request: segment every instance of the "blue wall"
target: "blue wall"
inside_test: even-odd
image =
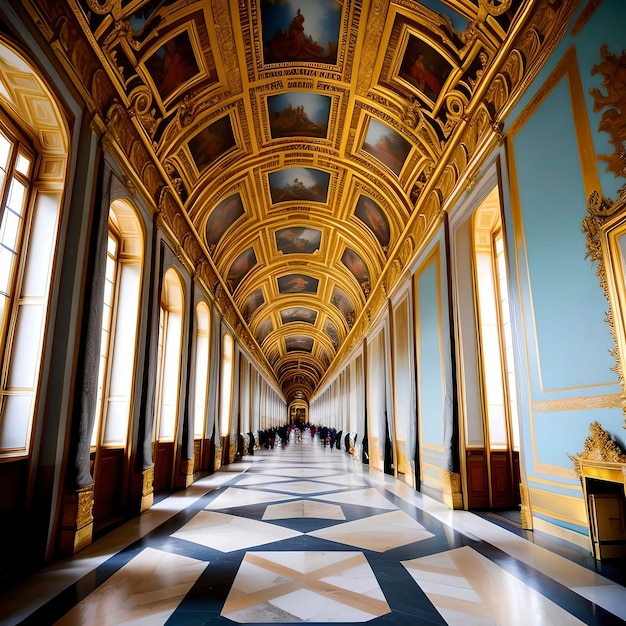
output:
[[[601,76],[591,76],[591,68],[601,60],[600,47],[604,42],[618,57],[626,47],[626,3],[621,0],[605,0],[574,39],[570,29],[580,11],[575,15],[564,38],[506,122],[512,195],[505,202],[505,222],[507,226],[511,285],[519,295],[521,309],[513,312],[523,333],[520,348],[526,368],[517,375],[529,378],[520,399],[525,473],[531,487],[561,495],[582,495],[568,455],[581,452],[590,422],[597,420],[619,441],[624,442],[623,413],[605,396],[614,396],[621,391],[614,371],[615,361],[608,351],[615,346],[605,319],[608,305],[596,274],[596,268],[586,257],[586,239],[581,230],[590,185],[601,186],[603,194],[614,199],[616,190],[625,183],[604,172],[605,164],[597,159],[597,153],[612,153],[607,134],[597,132],[601,113],[594,113],[589,87],[601,88]],[[534,100],[566,54],[571,56],[570,72],[549,85],[544,100]],[[586,528],[559,517],[557,499],[553,516],[543,511],[539,517],[584,534]],[[585,134],[591,137],[596,154],[585,151]],[[577,80],[582,83],[582,93],[575,87]],[[530,107],[530,117],[520,115]]]

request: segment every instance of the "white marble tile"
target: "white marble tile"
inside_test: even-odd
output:
[[[314,498],[332,502],[336,502],[342,504],[350,504],[382,509],[393,510],[398,508],[392,503],[373,488],[366,489],[346,491],[339,494],[334,494],[318,496],[314,496]]]
[[[368,484],[366,482],[362,477],[352,474],[343,474],[343,475],[324,477],[317,479],[320,482],[327,482],[331,484],[348,486],[351,487],[362,487]]]
[[[321,467],[317,468],[295,467],[296,468],[280,469],[274,473],[277,475],[294,478],[313,478],[332,476],[335,472],[334,470],[325,469]]]
[[[263,503],[268,503],[293,499],[296,497],[293,496],[249,489],[239,489],[235,487],[229,487],[221,494],[204,508],[208,510],[212,510],[244,506]]]
[[[314,502],[310,500],[297,500],[285,503],[270,505],[266,508],[263,516],[263,520],[300,518],[311,518],[341,520],[346,520],[345,516],[340,506],[332,504],[320,502]]]
[[[363,622],[391,612],[371,567],[361,552],[255,552],[246,554],[222,611],[221,615],[239,623],[349,622]]]
[[[230,552],[275,542],[302,535],[302,533],[279,526],[258,521],[211,511],[201,511],[186,524],[171,536],[198,544],[224,552]]]
[[[309,535],[339,543],[378,552],[383,552],[435,536],[401,510],[399,510],[345,523],[307,533]]]
[[[57,626],[63,626],[92,624],[102,626],[118,624],[149,625],[165,624],[177,607],[207,566],[207,562],[152,549],[147,547],[57,622]]]
[[[236,482],[237,487],[243,486],[262,485],[277,483],[290,480],[290,478],[264,474],[255,474],[248,474]]]
[[[308,481],[294,481],[292,482],[285,482],[274,485],[272,484],[268,484],[263,487],[265,490],[289,493],[294,494],[302,494],[306,495],[313,494],[319,494],[325,492],[335,491],[346,488],[342,486],[334,487],[327,483],[323,483]]]
[[[477,626],[529,626],[578,626],[584,623],[470,547],[463,547],[442,553],[401,562],[408,572],[426,594],[437,610],[450,626],[463,626],[470,624]]]

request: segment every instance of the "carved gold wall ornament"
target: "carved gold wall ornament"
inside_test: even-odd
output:
[[[479,21],[484,21],[488,15],[495,16],[499,16],[509,10],[513,0],[479,0],[479,11],[477,16]]]
[[[581,460],[586,460],[616,463],[626,463],[626,454],[619,444],[613,440],[608,432],[603,429],[599,422],[595,421],[589,427],[591,434],[585,439],[583,451],[575,455],[568,455],[574,464],[574,468],[579,478],[582,478],[582,473],[580,465]]]
[[[142,496],[148,496],[153,493],[154,473],[154,466],[144,469],[142,473]]]
[[[626,177],[626,50],[623,50],[620,57],[610,52],[607,45],[603,44],[600,51],[602,61],[592,67],[591,75],[601,74],[602,78],[602,85],[606,92],[606,96],[596,87],[589,90],[594,99],[594,112],[598,112],[604,109],[599,126],[599,130],[606,132],[611,136],[609,142],[614,148],[613,154],[608,154],[599,155],[599,159],[607,163],[606,170],[617,176]]]
[[[622,364],[622,356],[620,346],[624,344],[624,334],[626,330],[623,326],[623,323],[616,327],[615,320],[615,306],[619,307],[619,302],[614,302],[609,284],[610,280],[607,271],[607,260],[609,256],[608,245],[606,240],[608,228],[616,223],[620,215],[626,215],[626,186],[621,189],[621,195],[616,202],[610,200],[603,197],[597,192],[590,194],[587,204],[587,214],[583,220],[582,229],[586,236],[587,258],[597,263],[596,272],[599,279],[609,306],[606,320],[609,325],[610,333],[614,340],[616,346],[610,351],[616,361],[616,365],[612,369],[617,375],[621,387],[622,403],[621,403],[625,421],[624,427],[626,428],[626,389]]]
[[[113,11],[118,11],[121,5],[121,0],[86,0],[88,7],[95,13],[99,15],[105,15]]]

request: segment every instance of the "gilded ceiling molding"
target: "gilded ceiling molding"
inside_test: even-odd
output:
[[[105,15],[110,12],[116,9],[119,10],[121,4],[121,0],[86,0],[87,4],[91,10],[95,13],[99,15]]]
[[[213,15],[216,32],[218,40],[218,44],[228,83],[231,92],[238,94],[242,92],[242,79],[239,67],[236,61],[237,57],[237,53],[232,25],[230,17],[230,10],[228,0],[212,0],[208,5]]]
[[[572,27],[571,33],[572,37],[578,36],[577,35],[584,27],[595,11],[601,4],[603,0],[588,0],[587,4],[582,11]]]
[[[380,52],[381,39],[386,19],[389,4],[389,0],[371,0],[368,13],[363,26],[366,30],[365,40],[361,51],[360,62],[356,79],[356,94],[362,97],[366,95],[370,88],[372,79],[373,71],[377,57]]]

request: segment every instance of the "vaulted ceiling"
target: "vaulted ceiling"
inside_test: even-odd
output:
[[[307,0],[68,0],[68,9],[46,0],[29,7],[74,73],[80,88],[99,116],[106,147],[123,155],[136,175],[128,183],[152,197],[164,227],[170,230],[183,258],[215,294],[217,302],[248,347],[273,372],[288,400],[297,395],[311,396],[337,354],[345,351],[383,304],[390,289],[401,278],[428,230],[440,220],[448,202],[471,182],[482,153],[501,138],[502,119],[560,22],[567,1],[475,0]]]

